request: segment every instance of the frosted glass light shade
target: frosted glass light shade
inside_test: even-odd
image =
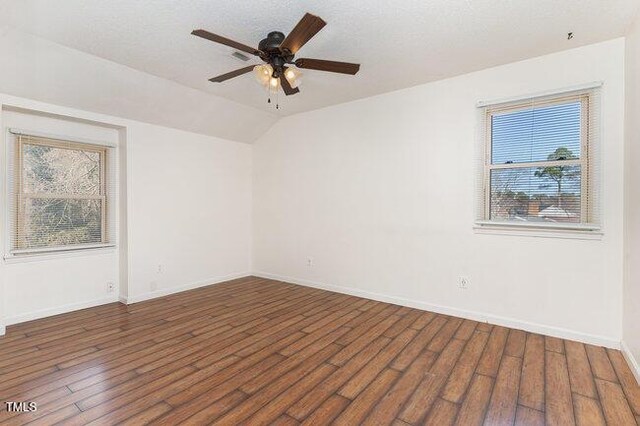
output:
[[[295,68],[289,68],[285,71],[284,76],[287,80],[293,89],[300,85],[302,81],[301,76],[302,78],[302,72]]]
[[[268,64],[263,65],[258,65],[254,67],[253,72],[257,82],[261,85],[267,87],[270,83],[271,78],[273,72],[273,68]]]

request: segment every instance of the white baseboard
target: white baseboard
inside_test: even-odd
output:
[[[603,336],[579,332],[563,328],[550,326],[496,315],[434,304],[371,292],[350,287],[345,287],[328,284],[263,272],[255,272],[251,275],[331,291],[398,305],[469,319],[545,335],[616,349],[621,347],[620,341]]]
[[[186,285],[164,289],[162,289],[142,294],[123,297],[120,298],[120,301],[125,304],[131,304],[162,297],[172,294],[181,292],[205,286],[212,285],[231,280],[246,277],[252,274],[248,272],[241,273],[237,273],[205,280],[194,282]]]
[[[5,318],[5,325],[10,325],[24,322],[61,314],[106,304],[113,303],[118,301],[118,297],[115,295],[104,298],[87,301],[64,305],[61,306],[34,311],[19,315]]]
[[[640,383],[640,362],[636,359],[631,351],[623,340],[621,343],[621,350],[635,377],[639,385]]]
[[[0,336],[5,335],[6,331],[6,329],[5,325],[0,325]]]

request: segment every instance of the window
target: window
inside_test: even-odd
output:
[[[596,90],[582,91],[481,107],[483,122],[483,152],[478,220],[481,225],[519,225],[533,227],[583,228],[593,229],[598,227],[596,141],[597,137]]]
[[[109,245],[113,233],[109,226],[111,197],[110,184],[110,149],[106,146],[21,135],[16,135],[13,156],[14,161],[11,188],[11,198],[14,205],[11,252],[15,254],[30,252],[83,248]]]

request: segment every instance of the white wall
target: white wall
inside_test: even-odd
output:
[[[119,192],[126,197],[127,210],[121,224],[126,223],[126,231],[119,241],[119,247],[127,247],[125,259],[119,258],[118,250],[103,250],[35,258],[27,262],[0,261],[0,274],[4,284],[0,289],[0,333],[3,325],[115,300],[119,294],[106,294],[106,282],[127,283],[120,291],[126,300],[132,302],[248,274],[251,269],[251,146],[221,139],[99,114],[47,104],[22,98],[0,94],[0,104],[3,108],[0,123],[3,133],[7,127],[17,127],[29,130],[99,140],[119,140],[126,134],[126,190]],[[42,112],[59,117],[54,119],[7,112],[8,108]],[[77,123],[77,119],[103,124],[112,128]],[[1,232],[0,238],[6,238],[6,232]]]
[[[625,131],[626,189],[625,270],[623,338],[625,352],[634,368],[640,382],[640,169],[638,165],[640,158],[640,16],[626,38],[626,66],[625,70],[626,86],[626,126]]]
[[[622,302],[623,189],[624,38],[611,41],[536,58],[282,119],[256,142],[254,154],[254,269],[256,273],[407,304],[471,317],[617,347],[621,338]],[[603,214],[604,234],[602,240],[585,240],[474,234],[473,228],[475,194],[476,102],[563,88],[599,80],[604,81],[602,127]],[[458,290],[455,279],[462,274],[472,282],[466,291]],[[307,257],[313,257],[313,267],[307,267]]]
[[[241,275],[248,275],[250,271],[251,244],[251,146],[149,125],[128,126],[127,134],[129,171],[128,177],[129,243],[130,272],[128,298],[135,301],[152,296],[145,293],[156,291],[155,295],[162,294],[171,289],[202,285]]]

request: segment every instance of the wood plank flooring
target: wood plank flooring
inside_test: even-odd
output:
[[[640,389],[620,352],[482,323],[255,277],[249,277],[132,305],[111,304],[8,327],[6,336],[0,338],[0,424],[5,425],[159,424],[282,425],[414,425],[418,424],[447,425],[635,425],[640,416]],[[27,413],[7,412],[4,401],[36,401],[38,411]]]

